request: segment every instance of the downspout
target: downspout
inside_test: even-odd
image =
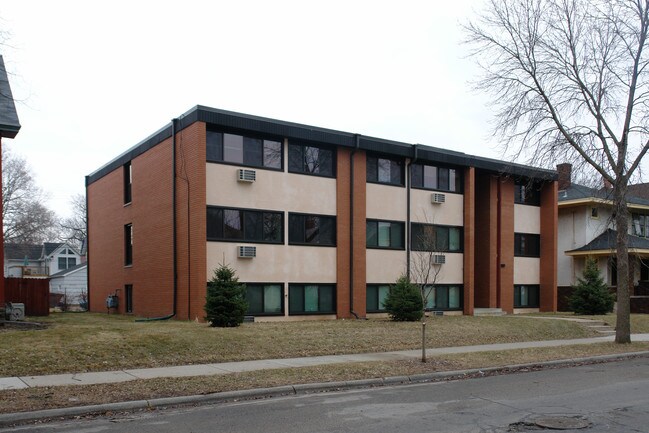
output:
[[[408,231],[407,240],[406,250],[407,256],[407,276],[410,280],[411,266],[411,259],[410,261],[411,253],[411,181],[412,177],[411,172],[411,165],[417,161],[418,157],[418,149],[417,144],[412,144],[413,154],[413,158],[408,162],[407,169],[407,217],[406,226]]]
[[[360,319],[358,315],[354,310],[354,155],[360,147],[360,135],[355,133],[355,145],[350,154],[350,262],[349,267],[350,271],[349,275],[350,285],[350,312],[356,319]]]

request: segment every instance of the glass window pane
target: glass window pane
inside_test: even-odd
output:
[[[248,314],[258,314],[263,312],[262,295],[261,286],[257,285],[246,284],[246,297],[248,304]]]
[[[289,288],[289,314],[299,314],[304,312],[304,293],[303,286],[297,285],[298,286],[292,285]]]
[[[281,243],[283,239],[282,238],[283,229],[282,224],[282,214],[276,213],[271,213],[267,212],[263,214],[263,240],[269,242]]]
[[[378,161],[378,182],[385,183],[391,183],[391,160],[379,158]]]
[[[223,160],[228,162],[239,163],[243,163],[243,137],[238,135],[228,134],[223,134]]]
[[[368,312],[373,311],[377,311],[379,303],[378,298],[378,288],[375,286],[368,286],[366,289],[366,309]]]
[[[366,246],[378,246],[378,223],[374,221],[368,221],[366,224]]]
[[[281,313],[282,309],[282,289],[280,285],[265,285],[264,288],[264,313]]]
[[[397,223],[390,223],[391,231],[391,235],[390,246],[394,248],[401,248],[404,246],[403,235],[403,224]]]
[[[424,295],[426,299],[426,309],[434,309],[436,305],[435,288],[434,286],[426,286],[424,289]]]
[[[223,161],[223,134],[218,132],[208,131],[207,132],[206,160],[211,161]]]
[[[449,251],[449,231],[448,227],[436,227],[436,251]]]
[[[244,164],[254,166],[261,167],[263,163],[263,145],[262,140],[247,137],[243,137],[243,147],[244,153],[243,160]]]
[[[528,296],[528,305],[531,307],[539,307],[539,286],[531,286],[529,287]]]
[[[403,180],[402,171],[402,165],[400,161],[390,161],[390,178],[389,182],[393,184],[399,185],[403,183],[402,178]]]
[[[320,149],[319,154],[319,174],[326,176],[333,176],[333,151],[328,149]]]
[[[436,308],[439,309],[448,309],[449,304],[448,297],[448,287],[437,287],[436,294]]]
[[[289,242],[294,243],[305,243],[304,234],[304,215],[299,215],[289,214]]]
[[[449,169],[447,168],[439,168],[438,173],[438,188],[441,190],[448,190],[449,188]]]
[[[386,222],[378,222],[378,247],[390,247],[390,240],[391,224]]]
[[[263,167],[275,168],[280,169],[282,162],[282,143],[275,141],[263,140]]]
[[[521,286],[520,289],[520,305],[523,306],[528,306],[529,301],[528,298],[528,291],[526,286]]]
[[[448,288],[448,308],[451,309],[458,309],[461,307],[460,302],[461,297],[460,296],[460,287],[454,286]]]
[[[449,228],[449,251],[460,251],[462,248],[460,238],[461,238],[460,233],[461,233],[459,228],[452,227],[454,228]]]
[[[449,186],[448,190],[451,191],[455,192],[457,190],[456,185],[456,170],[452,169],[449,169]]]
[[[334,290],[333,286],[327,285],[320,285],[319,288],[319,312],[331,312],[335,311],[334,304]]]
[[[514,286],[514,305],[515,307],[519,307],[521,306],[520,297],[520,286]]]
[[[209,208],[208,206],[207,211],[207,238],[212,239],[216,238],[217,239],[223,238],[223,209]]]
[[[378,182],[378,158],[368,156],[366,166],[366,180],[370,182]]]
[[[292,172],[300,172],[300,173],[304,171],[304,157],[303,153],[304,149],[303,146],[298,145],[294,144],[289,144],[289,171]]]
[[[320,218],[316,216],[309,215],[305,217],[305,242],[315,244],[319,243]]]
[[[312,285],[304,285],[304,312],[317,312],[319,303],[318,300],[318,286]]]
[[[462,188],[463,182],[463,174],[462,170],[457,169],[459,170],[455,170],[455,187],[454,191],[456,192],[460,192],[464,189]]]
[[[263,239],[263,229],[262,214],[257,212],[248,212],[243,212],[244,214],[245,227],[244,230],[245,240],[252,241],[259,241]]]
[[[71,257],[67,259],[68,263],[68,268],[76,265],[76,258],[72,257]]]
[[[331,217],[320,217],[320,230],[319,243],[322,245],[336,245],[336,235],[335,218]]]
[[[378,310],[385,310],[385,308],[384,304],[389,294],[390,286],[388,285],[380,285],[382,286],[378,286]]]
[[[437,167],[431,166],[424,166],[424,188],[438,189],[437,174]]]
[[[243,239],[243,213],[237,210],[227,209],[223,209],[224,229],[224,239]]]
[[[304,146],[304,171],[307,173],[320,173],[319,162],[319,155],[320,149],[316,147]]]
[[[414,187],[423,187],[424,185],[423,176],[423,172],[424,168],[422,165],[418,164],[412,164],[411,167],[411,186]]]

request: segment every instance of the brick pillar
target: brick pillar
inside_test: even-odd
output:
[[[510,178],[499,178],[499,197],[498,204],[499,208],[498,257],[498,269],[497,267],[498,279],[497,287],[498,295],[498,307],[509,314],[513,314],[514,295],[513,291],[514,251],[514,180]]]
[[[497,308],[497,275],[496,271],[497,263],[497,178],[488,173],[478,172],[475,177],[475,220],[480,226],[479,235],[475,237],[474,308]]]
[[[475,188],[475,167],[468,167],[464,173],[464,249],[463,294],[463,311],[465,315],[473,315],[474,311],[474,295],[475,273],[475,251],[476,247],[475,238]]]
[[[558,193],[558,184],[555,180],[554,182],[544,184],[541,194],[541,222],[540,245],[540,311],[546,311],[553,312],[557,310],[557,251],[558,243],[557,239],[558,219],[558,209],[557,205]]]

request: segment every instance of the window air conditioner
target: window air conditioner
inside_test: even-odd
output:
[[[256,246],[238,246],[238,257],[241,258],[252,258],[256,257]]]
[[[247,169],[239,169],[238,172],[238,181],[241,182],[255,182],[256,180],[256,172],[255,170]]]
[[[433,255],[433,264],[440,265],[445,264],[446,259],[445,255]]]
[[[431,198],[431,202],[434,204],[438,204],[445,203],[445,194],[441,193],[433,193]]]

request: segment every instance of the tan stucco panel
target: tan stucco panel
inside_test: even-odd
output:
[[[519,204],[514,204],[514,231],[517,233],[524,233],[539,234],[541,225],[540,218],[540,207],[538,206],[523,205]]]
[[[405,221],[407,216],[407,192],[406,188],[394,186],[366,183],[366,217],[369,219],[377,219],[401,221]]]
[[[540,258],[522,257],[514,257],[514,284],[533,284],[537,285],[540,284]]]
[[[411,189],[411,221],[417,223],[425,223],[445,225],[460,226],[464,226],[464,196],[460,194],[445,193],[445,203],[432,204],[432,195],[434,191]]]

